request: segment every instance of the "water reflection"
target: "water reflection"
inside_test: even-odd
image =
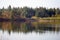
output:
[[[11,31],[16,32],[21,32],[26,33],[36,31],[34,32],[44,33],[46,31],[57,31],[57,33],[60,29],[60,25],[58,24],[51,24],[45,23],[33,22],[0,22],[0,29],[4,30],[3,31],[3,33],[6,29],[10,35],[10,33]]]
[[[0,22],[0,40],[60,40],[60,24],[54,24],[46,23],[32,22]]]

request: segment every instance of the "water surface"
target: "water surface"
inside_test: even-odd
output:
[[[60,24],[54,24],[46,23],[32,22],[0,22],[0,40],[60,40]]]

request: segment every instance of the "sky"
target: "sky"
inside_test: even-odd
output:
[[[15,7],[24,7],[25,6],[34,8],[38,7],[42,7],[51,8],[60,8],[60,0],[0,0],[0,8],[4,8],[2,7],[7,8],[10,4],[12,8]]]

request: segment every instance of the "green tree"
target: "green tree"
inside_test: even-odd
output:
[[[9,5],[8,10],[9,11],[11,11],[11,5]]]

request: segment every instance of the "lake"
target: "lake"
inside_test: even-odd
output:
[[[46,23],[32,22],[0,22],[0,40],[60,40],[60,24],[58,23]]]

